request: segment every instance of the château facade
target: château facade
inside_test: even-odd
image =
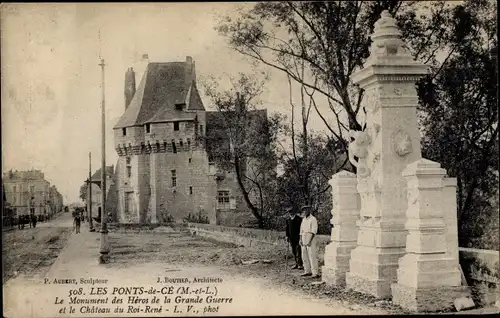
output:
[[[184,62],[148,63],[138,87],[135,84],[135,73],[132,67],[127,70],[125,76],[125,111],[114,128],[115,148],[119,156],[115,172],[116,186],[118,195],[117,214],[116,218],[119,223],[164,223],[170,221],[180,222],[190,214],[201,216],[211,223],[232,226],[244,226],[253,222],[254,218],[246,206],[233,173],[219,169],[207,153],[203,137],[210,132],[210,118],[217,116],[216,112],[206,111],[196,85],[195,62],[188,56]]]

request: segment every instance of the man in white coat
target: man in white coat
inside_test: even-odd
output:
[[[300,233],[300,241],[304,271],[304,273],[300,275],[305,277],[310,276],[313,278],[319,278],[317,254],[317,236],[316,238],[318,227],[317,220],[311,213],[311,206],[303,206],[302,209],[304,216],[301,224]]]

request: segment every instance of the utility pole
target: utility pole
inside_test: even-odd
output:
[[[89,231],[91,232],[95,232],[95,230],[93,226],[92,211],[92,191],[91,172],[91,152],[89,152],[89,169],[88,186],[88,190],[87,188],[88,194],[88,208],[87,215],[89,222]]]
[[[101,264],[109,262],[109,249],[108,234],[107,223],[106,200],[106,174],[105,131],[105,66],[104,59],[101,58],[101,63],[98,65],[101,66],[102,74],[102,115],[102,157],[101,180],[101,218],[100,241],[100,252],[99,263]]]

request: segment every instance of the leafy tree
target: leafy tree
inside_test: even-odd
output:
[[[82,201],[86,201],[88,198],[88,186],[85,182],[80,188],[80,192],[79,197]]]
[[[208,120],[207,133],[204,139],[209,155],[219,169],[226,171],[234,171],[237,182],[245,203],[256,219],[260,228],[264,227],[266,216],[271,210],[273,199],[277,159],[274,149],[281,119],[279,115],[272,116],[268,118],[267,111],[255,108],[259,103],[257,99],[261,93],[264,82],[260,82],[250,76],[240,74],[238,79],[232,79],[232,88],[228,90],[221,90],[214,79],[208,80],[205,84],[206,94],[218,111]]]
[[[496,53],[497,48],[496,17],[494,4],[488,1],[467,1],[453,8],[447,24],[453,36],[446,45],[450,53],[444,63],[438,66],[439,72],[434,71],[430,76],[420,83],[419,89],[424,137],[422,141],[424,157],[440,162],[450,175],[457,178],[457,194],[460,246],[466,246],[482,236],[485,226],[494,214],[498,214],[497,208],[493,208],[491,198],[496,195],[498,188],[498,123]]]
[[[439,24],[448,10],[445,0],[431,4],[414,1],[329,1],[299,2],[282,1],[256,3],[253,8],[236,17],[226,17],[217,28],[222,35],[226,36],[231,47],[257,63],[261,63],[285,73],[288,77],[305,88],[315,110],[333,136],[339,141],[346,152],[348,143],[345,133],[348,129],[362,130],[364,110],[362,105],[363,91],[352,83],[351,76],[364,62],[369,55],[370,37],[375,23],[383,10],[389,10],[396,18],[404,36],[419,57],[426,60],[433,60],[441,42],[447,35]],[[336,119],[334,123],[328,122],[323,109],[330,110]],[[328,107],[320,108],[317,101],[321,96]],[[432,12],[417,17],[417,10]],[[313,98],[314,91],[317,96]]]
[[[300,142],[298,146],[299,153],[296,157],[288,153],[282,157],[283,170],[283,174],[278,177],[278,194],[279,202],[284,206],[292,207],[298,209],[305,204],[309,204],[313,207],[314,215],[318,218],[319,224],[319,232],[326,235],[330,230],[331,211],[332,207],[331,188],[328,182],[332,175],[340,170],[343,165],[346,158],[345,154],[340,151],[338,143],[334,140],[317,134],[310,134],[308,137],[308,156],[301,155],[303,146]],[[301,173],[307,174],[309,182],[308,187],[309,193],[304,192]]]

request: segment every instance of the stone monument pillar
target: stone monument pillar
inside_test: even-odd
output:
[[[356,188],[357,182],[355,174],[347,171],[342,171],[332,176],[329,182],[332,188],[332,200],[333,200],[331,224],[334,226],[331,233],[331,242],[325,247],[324,262],[322,269],[322,279],[327,285],[345,286],[345,275],[349,268],[349,262],[351,250],[356,247],[357,237],[357,229],[356,222],[359,217],[359,195]]]
[[[442,200],[443,216],[446,227],[446,233],[447,251],[448,257],[453,258],[457,260],[457,266],[459,266],[459,255],[458,230],[457,207],[457,199],[456,195],[457,179],[445,177],[443,180],[443,191]]]
[[[353,74],[352,81],[365,91],[366,123],[366,130],[351,132],[352,141],[349,147],[349,157],[352,164],[357,167],[358,189],[361,199],[361,205],[357,246],[351,253],[350,268],[346,276],[346,284],[348,288],[380,298],[389,298],[391,294],[391,284],[396,282],[398,261],[405,253],[406,236],[407,232],[404,226],[407,203],[406,194],[406,183],[401,173],[407,165],[421,158],[420,135],[417,123],[417,113],[418,97],[415,85],[418,79],[427,74],[428,70],[426,66],[414,61],[401,38],[401,34],[394,20],[388,11],[384,11],[375,25],[369,57],[362,69]]]
[[[426,159],[420,159],[407,167],[403,173],[408,182],[408,202],[406,228],[408,232],[406,244],[406,255],[399,260],[399,268],[397,272],[397,284],[392,285],[393,302],[401,307],[416,311],[435,311],[452,307],[455,299],[468,296],[467,288],[461,286],[461,275],[459,269],[458,258],[448,253],[446,224],[443,215],[449,209],[443,205],[444,182],[445,170],[441,168],[440,164]]]

